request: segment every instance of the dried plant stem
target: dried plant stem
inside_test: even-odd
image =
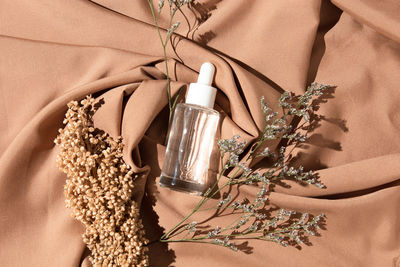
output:
[[[284,246],[291,244],[300,244],[306,235],[315,235],[316,231],[325,218],[324,214],[314,216],[302,213],[300,218],[293,215],[297,212],[280,209],[275,215],[267,216],[263,210],[266,205],[272,185],[286,179],[292,179],[300,183],[312,185],[321,188],[325,187],[317,180],[318,175],[310,171],[304,171],[302,166],[296,168],[288,166],[290,158],[287,154],[285,146],[281,146],[277,154],[266,148],[259,152],[261,146],[267,141],[287,139],[287,144],[294,147],[307,139],[307,134],[298,133],[305,127],[311,125],[313,98],[319,97],[328,86],[313,83],[302,96],[295,96],[285,92],[279,100],[279,105],[283,110],[283,115],[279,118],[277,112],[273,112],[261,98],[261,107],[264,114],[265,127],[259,138],[253,145],[247,155],[240,160],[239,156],[244,150],[245,142],[238,142],[239,136],[235,136],[231,139],[219,140],[218,144],[221,152],[221,160],[225,154],[229,156],[214,184],[208,189],[193,210],[168,231],[160,238],[160,242],[187,242],[210,243],[226,247],[236,251],[238,248],[233,240],[250,239],[255,239],[272,241]],[[258,185],[259,191],[252,201],[234,201],[227,192],[215,207],[201,209],[205,204],[228,186],[239,185],[252,185]],[[218,225],[215,229],[196,231],[197,222],[187,222],[195,213],[208,210],[216,210],[212,216],[236,216],[233,220],[221,229]],[[260,169],[253,170],[249,168],[251,160],[258,157],[269,158],[272,166],[261,173]],[[306,121],[293,128],[288,118],[298,117]],[[215,189],[229,168],[233,172],[219,187]],[[224,212],[231,209],[230,213]],[[209,218],[202,221],[209,221]]]
[[[156,13],[154,9],[153,2],[152,0],[147,0],[148,3],[151,11],[152,15],[158,34],[162,47],[166,74],[167,84],[168,105],[169,107],[169,121],[168,125],[171,123],[174,107],[175,109],[176,101],[172,101],[171,88],[171,81],[169,73],[168,62],[167,51],[166,51],[168,43],[172,34],[175,29],[171,31],[168,31],[165,40],[162,36]],[[176,12],[176,10],[171,10],[171,5],[170,8],[170,15],[169,24],[168,28],[170,29],[172,26],[173,18]]]
[[[223,176],[225,172],[227,169],[225,166],[220,173],[217,179],[214,183],[203,196],[194,209],[180,221],[166,233],[159,240],[165,242],[163,241],[167,240],[172,237],[171,234],[193,215],[195,213],[207,202],[223,188],[218,189],[214,192],[213,191],[214,189],[218,184],[220,180]],[[209,192],[210,193],[213,192],[212,196],[208,196]],[[226,182],[223,187],[227,184]]]

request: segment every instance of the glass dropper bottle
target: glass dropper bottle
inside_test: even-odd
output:
[[[160,179],[160,186],[193,194],[199,195],[205,190],[208,183],[209,164],[219,120],[219,113],[213,109],[217,89],[211,86],[216,68],[210,63],[206,61],[201,67],[197,82],[190,84],[185,103],[181,103],[177,105],[175,110]]]

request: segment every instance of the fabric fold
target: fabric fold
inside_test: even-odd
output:
[[[245,252],[234,252],[224,248],[207,244],[181,243],[161,244],[156,242],[149,246],[150,266],[397,266],[400,256],[399,222],[400,172],[400,119],[398,82],[400,78],[400,37],[397,13],[399,4],[391,0],[376,2],[368,0],[346,1],[255,1],[200,0],[195,2],[192,10],[184,9],[189,24],[182,23],[167,50],[168,63],[173,95],[186,91],[187,85],[195,80],[201,64],[206,60],[216,65],[215,86],[218,90],[215,107],[222,115],[217,138],[230,138],[237,133],[250,145],[259,135],[264,126],[259,100],[262,95],[269,106],[276,109],[280,94],[286,90],[299,94],[304,92],[310,79],[335,86],[317,110],[322,119],[304,146],[296,151],[300,159],[295,163],[317,172],[326,189],[317,189],[287,182],[290,188],[276,187],[270,198],[272,206],[319,214],[324,213],[327,217],[325,226],[300,249],[282,247],[272,242],[250,241]],[[61,126],[68,101],[81,99],[89,94],[104,102],[94,117],[95,125],[115,137],[121,134],[125,143],[124,158],[141,176],[135,183],[135,199],[140,204],[142,217],[149,239],[153,241],[192,210],[199,198],[158,187],[158,181],[165,151],[164,141],[168,130],[168,103],[166,87],[166,72],[162,48],[146,1],[96,1],[72,0],[14,1],[0,0],[0,166],[0,260],[2,266],[91,266],[82,238],[83,226],[72,218],[64,202],[63,188],[66,177],[55,165],[57,150],[53,142]],[[242,187],[239,194],[244,198],[255,197],[256,187]],[[167,13],[161,13],[160,26],[167,28]],[[214,221],[222,226],[229,221],[223,217]],[[280,143],[272,141],[269,145],[274,150]],[[260,162],[260,167],[266,167],[268,162]],[[187,21],[181,14],[176,19]]]

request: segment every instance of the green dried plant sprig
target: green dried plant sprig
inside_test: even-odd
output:
[[[165,38],[164,39],[161,32],[161,28],[159,25],[157,16],[162,10],[164,8],[165,2],[164,0],[160,0],[158,3],[158,14],[156,12],[154,9],[153,0],[147,0],[151,11],[154,22],[162,47],[165,66],[166,71],[167,87],[168,102],[169,112],[169,123],[171,122],[174,109],[176,105],[179,95],[172,101],[171,88],[171,81],[169,73],[167,51],[167,46],[170,41],[171,37],[179,26],[181,22],[177,21],[175,22],[173,21],[177,11],[185,5],[189,5],[193,0],[168,0],[169,10],[169,21],[167,31]]]
[[[282,110],[281,117],[267,105],[262,97],[260,102],[265,124],[259,138],[251,147],[247,156],[242,157],[246,144],[237,134],[230,139],[223,139],[218,141],[221,158],[226,160],[214,184],[204,194],[202,198],[193,210],[160,238],[160,242],[195,242],[216,244],[237,251],[238,247],[237,240],[247,240],[251,239],[268,240],[286,246],[293,244],[300,244],[307,239],[307,235],[315,235],[319,225],[324,223],[326,215],[322,214],[315,216],[304,213],[281,209],[275,213],[266,210],[269,204],[269,195],[275,185],[280,183],[284,180],[293,180],[302,184],[306,184],[321,188],[325,187],[318,179],[318,174],[311,171],[305,171],[303,166],[289,166],[293,147],[288,156],[287,148],[291,146],[296,147],[307,140],[308,132],[299,132],[311,123],[314,111],[313,101],[322,95],[332,86],[312,83],[303,95],[297,96],[286,92],[281,95],[278,105]],[[229,215],[234,217],[233,221],[222,227],[217,226],[207,231],[199,230],[197,222],[186,223],[193,214],[209,210],[215,210],[214,216]],[[259,189],[254,199],[239,201],[229,194],[224,194],[222,199],[212,208],[202,208],[208,201],[227,188],[245,185],[256,185]],[[270,167],[263,170],[250,168],[251,163],[254,158],[268,158],[272,163]],[[286,140],[286,145],[281,147],[276,151],[271,151],[269,147],[259,150],[270,140]],[[296,127],[292,125],[294,118],[301,120]],[[227,178],[219,185],[223,177]],[[231,174],[226,174],[229,169]]]

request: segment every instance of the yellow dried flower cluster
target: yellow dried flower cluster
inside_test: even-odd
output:
[[[68,109],[63,122],[66,126],[60,130],[55,142],[60,148],[57,158],[57,165],[68,177],[65,187],[66,206],[72,209],[72,216],[83,223],[87,227],[83,236],[83,240],[92,253],[90,260],[94,266],[148,266],[147,245],[143,227],[136,202],[132,198],[134,174],[129,165],[124,162],[122,156],[123,143],[121,137],[114,139],[106,133],[99,129],[94,127],[92,117],[99,105],[95,103],[95,99],[88,95],[84,100],[68,102]]]

